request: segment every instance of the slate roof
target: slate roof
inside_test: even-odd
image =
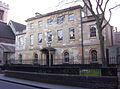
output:
[[[78,5],[76,6],[75,6],[67,8],[60,10],[59,10],[45,14],[41,14],[34,17],[28,18],[26,21],[26,22],[34,20],[40,18],[48,16],[57,14],[68,11],[78,9],[83,7],[79,5]]]
[[[4,22],[0,22],[0,38],[6,38],[11,39],[15,39],[15,35],[10,27],[11,26],[9,26],[5,23]]]
[[[11,46],[6,44],[7,45],[3,44],[0,44],[0,47],[4,49],[4,52],[15,52],[15,46]]]
[[[12,23],[16,31],[21,31],[26,29],[26,25],[20,24],[22,23],[15,22],[11,20]]]

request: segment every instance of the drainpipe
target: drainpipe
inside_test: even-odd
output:
[[[82,16],[82,9],[80,9],[80,13],[81,23],[81,41],[82,53],[82,64],[84,64],[84,50],[83,37],[83,29]]]

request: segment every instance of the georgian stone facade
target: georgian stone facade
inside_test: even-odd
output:
[[[85,57],[84,63],[90,63],[93,61],[97,61],[95,62],[101,63],[101,60],[97,60],[100,58],[100,47],[98,35],[97,30],[95,26],[95,20],[92,20],[87,17],[82,18],[81,14],[82,10],[82,7],[80,6],[76,6],[53,12],[42,15],[40,14],[34,17],[30,18],[26,20],[27,24],[27,27],[25,32],[21,32],[20,34],[16,35],[16,59],[17,63],[25,63],[30,64],[30,63],[34,64],[38,63],[37,64],[45,65],[69,63],[71,64],[75,63],[76,64],[81,64],[83,59],[82,58],[83,53],[84,53],[84,59]],[[111,36],[111,34],[105,32],[108,30],[105,30],[104,33],[105,36],[108,41],[112,40],[106,37]],[[83,52],[82,51],[82,47],[85,47],[84,48]],[[109,27],[105,29],[109,29],[110,25]],[[90,33],[90,28],[92,29]],[[83,39],[81,37],[83,34]],[[83,44],[82,41],[82,39],[83,40]],[[112,44],[111,42],[110,45]],[[91,56],[92,54],[92,58]]]

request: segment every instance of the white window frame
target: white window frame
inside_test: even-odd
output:
[[[32,30],[35,26],[35,24],[34,23],[30,23],[30,27]]]
[[[38,33],[38,44],[41,44],[43,40],[42,35],[42,33]],[[41,42],[39,42],[40,38],[41,37]],[[40,35],[41,35],[42,36],[40,36]]]
[[[52,31],[48,31],[50,32],[47,32],[47,42],[50,43],[52,42]],[[49,42],[49,36],[51,33],[51,40]]]
[[[38,21],[38,27],[42,27],[43,25],[43,21]]]
[[[30,45],[33,45],[34,43],[34,35],[32,35],[34,34],[30,35]]]
[[[50,26],[53,22],[53,19],[52,18],[48,18],[50,19],[47,19],[47,22]]]
[[[69,21],[73,21],[75,18],[75,14],[73,13],[68,15],[68,19]]]
[[[71,40],[75,40],[75,29],[76,28],[72,27],[70,28],[69,29],[69,39]],[[73,30],[74,28],[73,34],[71,30]],[[74,36],[71,36],[72,35]],[[72,37],[73,37],[73,38],[72,39]]]
[[[63,14],[62,16],[58,16],[57,19],[57,24],[59,24],[63,23],[64,19],[65,16]]]
[[[57,30],[57,39],[58,39],[58,41],[63,41],[63,29]],[[59,36],[61,36],[59,40]],[[59,32],[61,33],[59,34]],[[61,34],[61,35],[60,35]]]
[[[90,38],[96,38],[97,35],[97,29],[95,24],[89,25],[89,31],[90,31]],[[93,36],[93,32],[91,33],[91,29],[93,27],[95,28],[95,31]],[[91,34],[92,34],[92,35]]]
[[[19,42],[18,40],[19,44],[19,48],[20,47],[24,45],[23,37],[19,37]]]

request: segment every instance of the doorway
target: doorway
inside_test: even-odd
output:
[[[49,65],[49,54],[47,52],[46,57],[46,65]],[[53,65],[53,54],[50,54],[51,56],[50,55],[51,59],[50,57],[51,61],[51,65]]]

